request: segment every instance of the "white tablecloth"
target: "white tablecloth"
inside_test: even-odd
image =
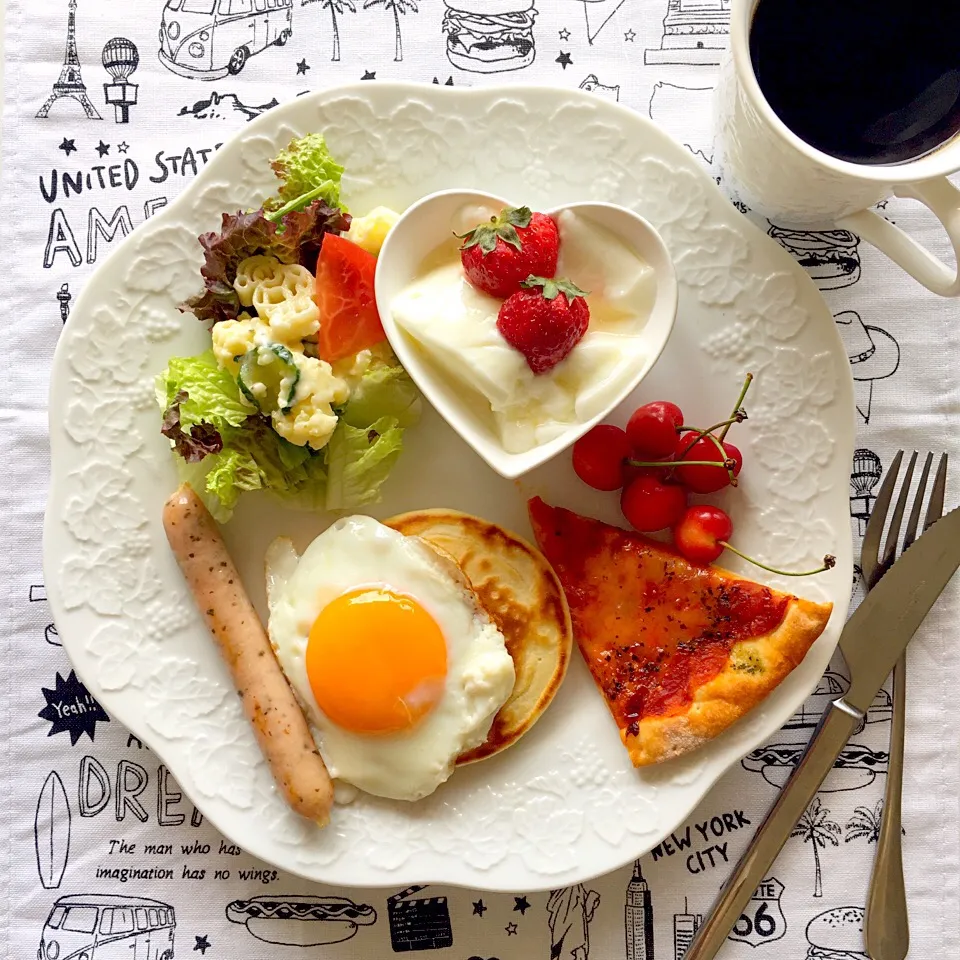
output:
[[[81,0],[75,13],[78,68],[65,61],[71,0],[8,0],[3,145],[4,328],[0,442],[5,670],[0,701],[0,903],[0,940],[5,958],[35,958],[46,921],[61,898],[75,896],[99,909],[100,934],[86,933],[92,914],[74,911],[59,960],[204,956],[210,960],[279,957],[379,958],[416,949],[459,960],[603,960],[677,959],[776,792],[778,755],[806,739],[829,693],[843,688],[843,665],[838,659],[813,700],[771,744],[731,771],[683,826],[637,864],[574,888],[547,893],[484,894],[448,889],[319,890],[373,907],[378,920],[337,945],[269,944],[231,917],[231,901],[317,891],[311,885],[277,872],[224,843],[183,797],[158,758],[107,717],[72,674],[47,608],[41,570],[41,531],[47,473],[46,408],[49,360],[72,301],[97,263],[128,233],[179,192],[219,144],[268,106],[314,88],[363,78],[475,85],[528,80],[589,89],[651,116],[709,165],[712,153],[710,94],[725,36],[725,1],[638,0],[537,0],[534,62],[513,72],[483,73],[456,65],[447,57],[441,0],[294,2],[290,42],[254,52],[240,74],[209,81],[179,76],[157,59],[163,0],[133,3]],[[816,275],[845,338],[856,382],[860,440],[851,480],[851,533],[858,539],[882,470],[898,446],[949,450],[959,465],[960,329],[957,303],[930,296],[863,243],[844,251],[842,267],[819,267]],[[858,944],[830,940],[828,911],[863,905],[876,836],[889,730],[889,696],[884,693],[770,875],[724,953],[728,960],[817,957],[856,960]],[[915,959],[960,957],[958,873],[957,601],[955,588],[926,623],[912,648],[904,839]],[[130,48],[107,42],[119,36],[139,49],[127,121],[105,99],[105,47],[121,83]],[[889,201],[885,213],[945,257],[946,243],[932,219],[908,201]],[[125,935],[126,915],[103,897],[111,894],[159,901],[143,907],[152,934]],[[243,21],[252,36],[284,11]]]

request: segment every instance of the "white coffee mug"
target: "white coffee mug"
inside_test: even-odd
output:
[[[775,113],[761,92],[751,61],[749,37],[753,15],[760,0],[731,0],[731,48],[721,69],[716,101],[716,158],[726,187],[753,210],[779,224],[823,230],[834,224],[867,240],[933,292],[943,296],[960,296],[960,276],[956,267],[948,267],[886,219],[868,208],[891,196],[915,198],[928,206],[944,225],[960,263],[960,191],[946,176],[960,168],[960,136],[953,137],[928,154],[902,163],[886,165],[864,165],[838,159],[815,149],[792,132]]]

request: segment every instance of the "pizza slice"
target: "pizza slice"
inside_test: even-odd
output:
[[[558,575],[569,603],[575,635],[583,657],[618,726],[622,740],[635,766],[643,766],[686,754],[715,737],[764,699],[802,660],[827,623],[833,604],[811,602],[777,591],[718,568],[692,564],[667,545],[548,504],[535,497],[528,506],[536,541]]]

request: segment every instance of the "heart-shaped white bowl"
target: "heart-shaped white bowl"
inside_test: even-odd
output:
[[[458,213],[466,206],[505,208],[513,205],[502,198],[473,191],[449,190],[430,194],[407,209],[388,235],[379,256],[375,280],[377,305],[386,336],[399,359],[424,396],[457,433],[499,474],[508,479],[519,477],[553,458],[613,411],[638,386],[660,356],[670,336],[676,316],[678,292],[674,267],[661,237],[647,221],[626,208],[607,203],[575,203],[544,212],[554,217],[564,210],[571,210],[614,234],[653,268],[656,289],[651,312],[638,336],[644,349],[634,371],[611,401],[588,420],[572,424],[559,435],[522,453],[506,451],[490,418],[485,418],[461,395],[464,388],[445,378],[414,340],[394,322],[391,306],[396,296],[416,278],[426,258],[453,232]]]

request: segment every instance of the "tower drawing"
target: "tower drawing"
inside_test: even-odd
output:
[[[633,875],[626,889],[625,913],[626,960],[654,960],[654,941],[653,912],[651,892],[641,870],[639,859],[634,865]]]
[[[685,897],[684,913],[674,915],[673,921],[674,933],[674,954],[675,960],[682,960],[702,922],[702,915],[689,914],[687,902]]]
[[[83,108],[88,119],[102,119],[89,97],[81,75],[81,69],[76,44],[76,18],[77,0],[69,0],[68,29],[64,60],[60,75],[53,87],[52,93],[37,114],[36,118],[47,118],[53,105],[59,100],[69,98],[77,100]]]

